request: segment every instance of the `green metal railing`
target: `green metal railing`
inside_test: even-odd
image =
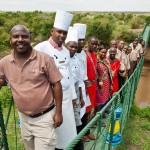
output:
[[[24,148],[20,132],[20,128],[18,127],[17,122],[19,118],[18,117],[17,110],[14,103],[13,98],[11,95],[11,92],[9,88],[7,87],[3,87],[9,94],[9,99],[6,101],[8,101],[7,106],[9,106],[8,108],[2,105],[5,105],[0,103],[0,127],[1,131],[0,132],[0,150],[23,150]]]
[[[148,43],[150,39],[150,22],[146,22],[145,26],[143,30],[144,31],[142,31],[140,36],[144,39],[145,43],[145,47],[149,46],[148,45]]]
[[[142,56],[134,72],[122,87],[112,98],[102,110],[96,114],[96,115],[87,125],[68,145],[65,149],[66,150],[72,150],[74,147],[79,141],[86,133],[86,132],[90,130],[91,132],[95,132],[97,139],[92,144],[90,141],[90,144],[84,144],[85,150],[94,150],[96,149],[103,150],[107,149],[105,150],[115,149],[115,146],[112,146],[112,142],[114,129],[115,125],[114,116],[114,111],[119,107],[123,108],[122,109],[122,113],[120,121],[120,133],[122,134],[126,121],[130,113],[130,109],[134,101],[135,97],[135,92],[136,92],[142,69],[142,68],[144,61],[144,57]],[[148,45],[149,40],[150,36],[150,24],[148,21],[145,26],[140,36],[143,37],[143,38],[145,42],[145,47],[149,46]],[[111,106],[111,110],[107,118],[107,120],[105,120],[106,124],[106,127],[102,127],[102,120],[103,122],[102,116],[106,109],[107,111]],[[97,128],[93,131],[92,130],[93,126],[97,123]],[[110,140],[108,141],[107,139],[107,145],[106,143],[106,139],[109,133],[110,137]]]
[[[5,148],[3,149],[8,150],[8,146],[6,132],[4,122],[2,110],[1,103],[0,106],[0,128],[1,126],[0,131],[0,149]]]
[[[96,132],[97,140],[96,140],[91,144],[87,146],[89,148],[86,148],[86,143],[85,145],[85,149],[91,150],[96,149],[103,150],[107,149],[109,150],[113,148],[113,149],[116,147],[113,147],[111,142],[113,137],[113,133],[115,125],[114,116],[114,111],[119,107],[123,108],[122,109],[122,114],[120,120],[120,132],[122,133],[127,119],[129,115],[131,106],[132,106],[134,99],[135,94],[138,84],[142,68],[144,60],[144,57],[142,57],[136,68],[134,72],[131,76],[122,87],[112,98],[102,110],[96,114],[96,115],[82,131],[77,135],[65,149],[66,150],[72,150],[73,148],[78,142],[86,133],[89,130],[93,128],[94,124],[98,123],[97,124],[97,127],[94,132]],[[106,127],[102,127],[102,120],[103,122],[102,116],[105,111],[105,110],[110,109],[111,107],[111,110],[107,118],[108,119],[104,121],[106,122]],[[106,143],[106,139],[109,133],[110,137],[110,142],[109,140],[107,145]],[[110,127],[110,132],[109,130]],[[111,124],[111,128],[110,126]]]

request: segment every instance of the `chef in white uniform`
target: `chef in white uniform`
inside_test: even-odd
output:
[[[78,57],[80,65],[81,75],[82,79],[84,82],[88,79],[87,76],[87,68],[86,55],[84,51],[82,49],[84,48],[85,42],[86,28],[87,28],[86,24],[76,23],[73,26],[74,28],[78,30],[78,49],[76,55]],[[83,100],[85,101],[85,105],[81,110],[80,117],[82,118],[85,113],[86,109],[86,106],[90,105],[89,104],[89,102],[87,102],[86,90],[85,89],[85,84],[82,85],[82,90]]]
[[[62,80],[61,81],[63,92],[62,112],[63,116],[63,122],[61,126],[57,128],[56,129],[56,141],[57,141],[56,145],[56,149],[64,149],[69,143],[77,134],[76,129],[76,125],[74,116],[74,112],[72,102],[72,100],[76,99],[77,97],[75,90],[73,77],[71,73],[70,62],[70,55],[68,50],[63,46],[63,42],[65,41],[70,24],[73,17],[73,15],[67,12],[63,11],[57,11],[55,18],[54,25],[52,29],[51,34],[52,36],[46,41],[40,43],[33,48],[36,50],[41,51],[46,53],[50,55],[54,60],[56,65],[63,76]]]
[[[83,88],[84,83],[81,76],[81,69],[79,60],[77,56],[76,57],[76,53],[78,49],[78,30],[72,27],[69,27],[68,33],[67,36],[65,43],[66,48],[70,51],[70,58],[71,56],[70,62],[72,73],[72,74],[74,78],[74,83],[76,90],[77,98],[73,103],[75,119],[76,123],[77,132],[78,134],[81,130],[82,121],[81,123],[80,111],[81,109],[85,104],[85,103],[83,99],[82,90],[82,86]],[[74,150],[84,150],[84,145],[82,140],[80,140],[76,145],[74,148]]]
[[[80,63],[78,57],[77,58],[76,54],[78,47],[78,30],[70,26],[68,32],[67,37],[65,41],[66,48],[70,51],[70,64],[72,73],[74,80],[75,90],[76,88],[77,99],[73,102],[75,117],[76,125],[77,127],[81,125],[82,124],[80,116],[80,110],[83,105],[84,107],[84,103],[82,95],[82,91],[81,87],[82,87],[84,83],[81,77],[81,72]]]

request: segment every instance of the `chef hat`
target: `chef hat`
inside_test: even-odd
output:
[[[65,43],[67,43],[71,41],[74,41],[78,43],[78,30],[71,26],[70,26],[68,30],[67,39],[66,37]]]
[[[64,11],[57,11],[56,14],[55,18],[54,25],[53,27],[66,31],[68,31],[68,29],[72,20],[73,16],[73,15],[68,12]]]
[[[72,26],[78,30],[78,39],[85,39],[86,32],[86,28],[87,28],[86,24],[76,23]]]

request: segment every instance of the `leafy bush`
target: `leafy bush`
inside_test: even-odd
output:
[[[107,23],[108,24],[103,24],[102,26],[102,23],[98,21],[94,21],[88,24],[87,38],[88,37],[92,36],[94,35],[98,37],[98,38],[101,42],[101,44],[108,45],[109,45],[109,44],[111,37],[112,31],[113,29],[111,25]]]
[[[135,105],[133,105],[131,110],[133,115],[140,115],[141,117],[148,118],[150,119],[150,107],[143,108],[141,109]]]
[[[5,22],[5,18],[4,17],[0,17],[0,26],[4,26]]]
[[[144,18],[136,17],[129,22],[131,25],[132,30],[133,29],[137,29],[141,28],[142,25],[142,28],[145,22],[145,19]]]
[[[150,16],[149,16],[146,18],[146,22],[149,23],[150,23]]]
[[[0,99],[2,106],[2,108],[5,108],[9,106],[12,95],[10,89],[6,86],[2,87],[2,89],[0,91]]]
[[[111,37],[115,37],[116,40],[120,39],[118,38],[122,38],[125,40],[129,41],[133,38],[135,37],[133,32],[132,34],[128,31],[124,31],[124,26],[130,25],[133,28],[140,28],[144,26],[145,19],[146,20],[150,20],[148,19],[150,18],[145,15],[139,15],[128,13],[87,13],[84,12],[80,13],[73,13],[74,15],[71,25],[78,22],[87,24],[87,38],[92,35],[96,36],[101,40],[101,44],[108,45],[111,39]],[[50,35],[50,29],[52,28],[55,16],[55,13],[48,13],[39,11],[35,11],[33,12],[0,12],[0,51],[4,51],[10,49],[9,44],[9,34],[12,27],[17,24],[22,24],[28,27],[32,33],[32,41],[33,43],[37,43],[47,39]],[[118,27],[119,27],[122,26],[122,30],[118,32]]]
[[[132,39],[134,39],[139,36],[135,33],[131,31],[125,30],[124,30],[122,31],[118,34],[117,39],[121,39],[128,43],[130,43],[130,42],[134,40]]]
[[[125,16],[125,21],[127,22],[133,19],[133,14],[130,13]]]
[[[143,120],[141,123],[141,127],[146,130],[149,130],[150,132],[150,122],[146,121],[148,120]]]

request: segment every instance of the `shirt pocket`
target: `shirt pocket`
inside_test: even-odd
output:
[[[46,75],[44,71],[44,70],[41,69],[41,70],[38,68],[34,68],[28,72],[27,75],[29,78],[27,79],[37,83],[42,81],[43,79],[47,79]]]

